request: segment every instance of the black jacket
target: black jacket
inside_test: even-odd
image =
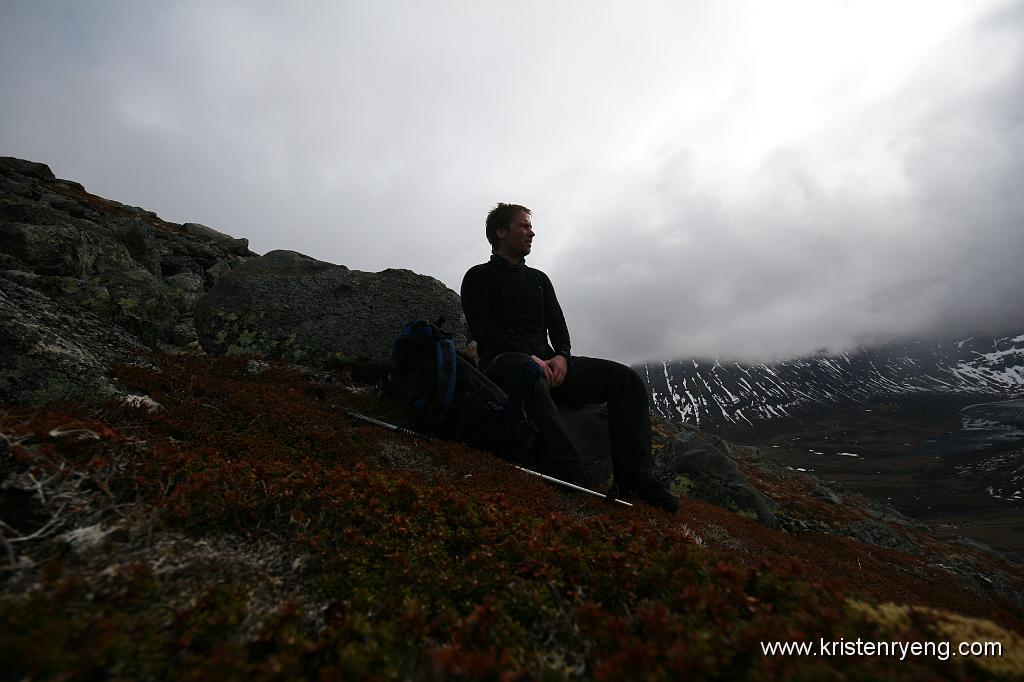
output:
[[[495,253],[488,262],[473,267],[466,273],[461,286],[462,304],[471,335],[477,342],[481,362],[485,364],[502,352],[515,351],[535,355],[546,361],[558,353],[570,357],[570,339],[564,316],[556,297],[552,284],[546,274],[523,263],[512,264]]]

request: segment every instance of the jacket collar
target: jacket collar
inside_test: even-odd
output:
[[[512,263],[499,254],[493,253],[490,259],[491,263],[501,267],[512,268],[525,267],[525,258],[519,263]]]

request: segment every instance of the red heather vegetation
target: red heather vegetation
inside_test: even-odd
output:
[[[1020,611],[981,596],[921,558],[822,534],[788,535],[723,510],[688,498],[674,517],[640,504],[632,510],[562,492],[483,453],[452,443],[429,444],[348,420],[341,405],[400,421],[401,408],[375,395],[281,365],[258,370],[247,359],[178,356],[157,356],[158,367],[120,367],[120,381],[158,401],[160,410],[112,405],[98,413],[74,408],[0,409],[1,457],[37,487],[38,498],[3,498],[4,595],[0,598],[0,654],[6,678],[329,679],[993,679],[1022,673]],[[1000,639],[1007,655],[1000,659],[765,657],[760,642],[782,640],[958,641]],[[926,608],[938,607],[993,620],[1003,628]],[[922,608],[878,606],[887,600]]]

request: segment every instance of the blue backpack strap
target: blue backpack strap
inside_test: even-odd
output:
[[[451,403],[454,397],[456,382],[456,349],[455,342],[450,339],[436,339],[437,366],[436,404],[443,409],[447,408]]]

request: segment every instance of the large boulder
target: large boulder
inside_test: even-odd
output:
[[[465,323],[458,295],[436,279],[406,270],[390,269],[375,273],[352,270],[290,251],[275,251],[248,261],[225,276],[195,304],[195,324],[201,346],[211,355],[251,353],[316,367],[349,365],[370,375],[382,374],[391,364],[391,342],[404,325],[414,319],[436,320],[442,316],[447,320],[446,327],[460,343],[465,339]]]
[[[775,527],[774,504],[743,477],[733,460],[734,452],[727,442],[710,434],[685,429],[670,437],[655,435],[655,474],[669,486],[673,493],[697,498],[756,520],[770,527]]]
[[[192,236],[202,238],[203,240],[215,243],[228,252],[236,255],[245,256],[249,254],[248,247],[249,243],[247,238],[235,238],[213,229],[207,226],[197,223],[184,223],[181,228],[187,233]]]

